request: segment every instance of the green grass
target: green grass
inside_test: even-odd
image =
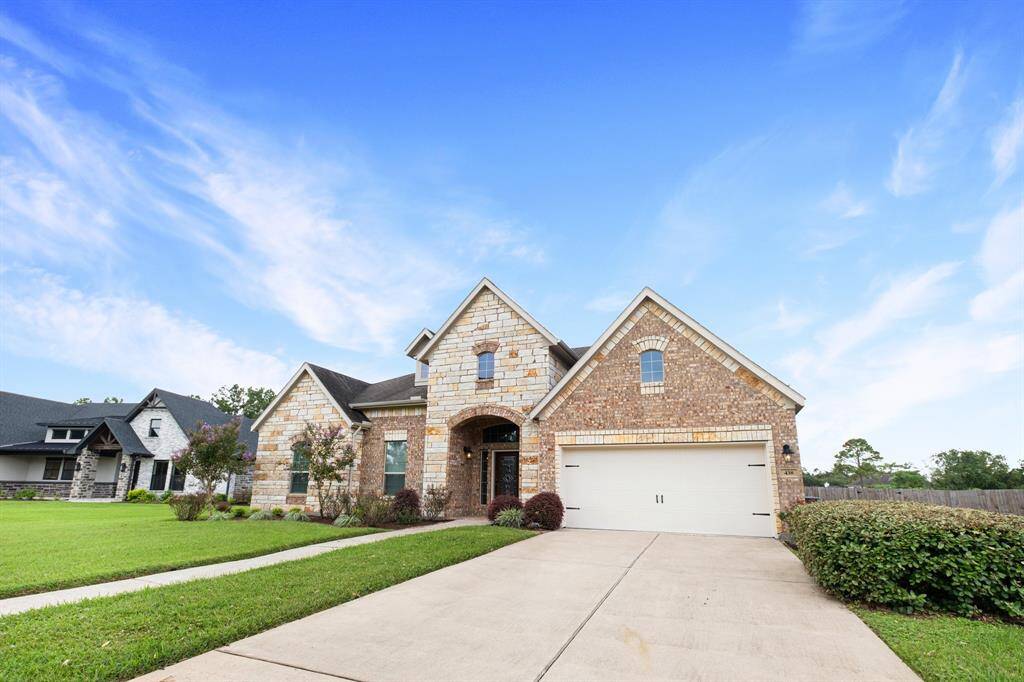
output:
[[[389,539],[236,574],[97,599],[0,618],[0,669],[8,680],[125,679],[151,671],[282,624],[455,563],[469,559],[534,535],[527,531],[487,526],[455,528]],[[398,640],[413,640],[416,633],[395,633]]]
[[[1024,627],[1001,622],[980,621],[951,616],[908,616],[886,611],[869,610],[853,607],[854,612],[905,662],[927,682],[943,680],[1024,680]]]
[[[337,528],[323,524],[268,521],[179,522],[166,504],[95,504],[60,502],[6,502],[0,502],[0,598],[107,581],[174,569],[246,558],[303,545],[377,531],[363,528]]]

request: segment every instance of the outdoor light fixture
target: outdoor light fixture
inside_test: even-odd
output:
[[[75,469],[75,471],[80,471],[81,469],[81,464],[80,462],[76,462]]]
[[[792,450],[789,444],[784,444],[782,450],[784,457],[784,461],[788,463],[792,462]]]
[[[468,446],[464,446],[463,450],[466,456],[467,460],[472,458],[472,449]]]
[[[127,464],[124,462],[122,462],[120,466],[120,472],[123,473],[127,470]]]

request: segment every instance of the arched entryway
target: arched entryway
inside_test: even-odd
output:
[[[488,408],[473,408],[472,412],[456,415],[449,423],[449,458],[447,470],[447,484],[452,493],[452,505],[454,513],[462,515],[478,515],[484,513],[489,502],[496,495],[521,495],[520,436],[522,416],[511,410],[497,406]]]

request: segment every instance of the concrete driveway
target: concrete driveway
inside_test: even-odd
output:
[[[149,680],[330,680],[555,680],[699,679],[703,680],[816,679],[915,680],[916,676],[855,616],[818,589],[789,550],[774,540],[614,531],[561,530],[513,545],[251,637],[145,677]]]

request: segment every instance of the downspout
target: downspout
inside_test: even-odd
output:
[[[356,438],[363,430],[371,425],[369,422],[357,422],[353,424],[354,431],[352,440],[354,445]],[[348,468],[347,483],[347,493],[351,498],[351,487],[353,468],[353,464],[350,464]]]

